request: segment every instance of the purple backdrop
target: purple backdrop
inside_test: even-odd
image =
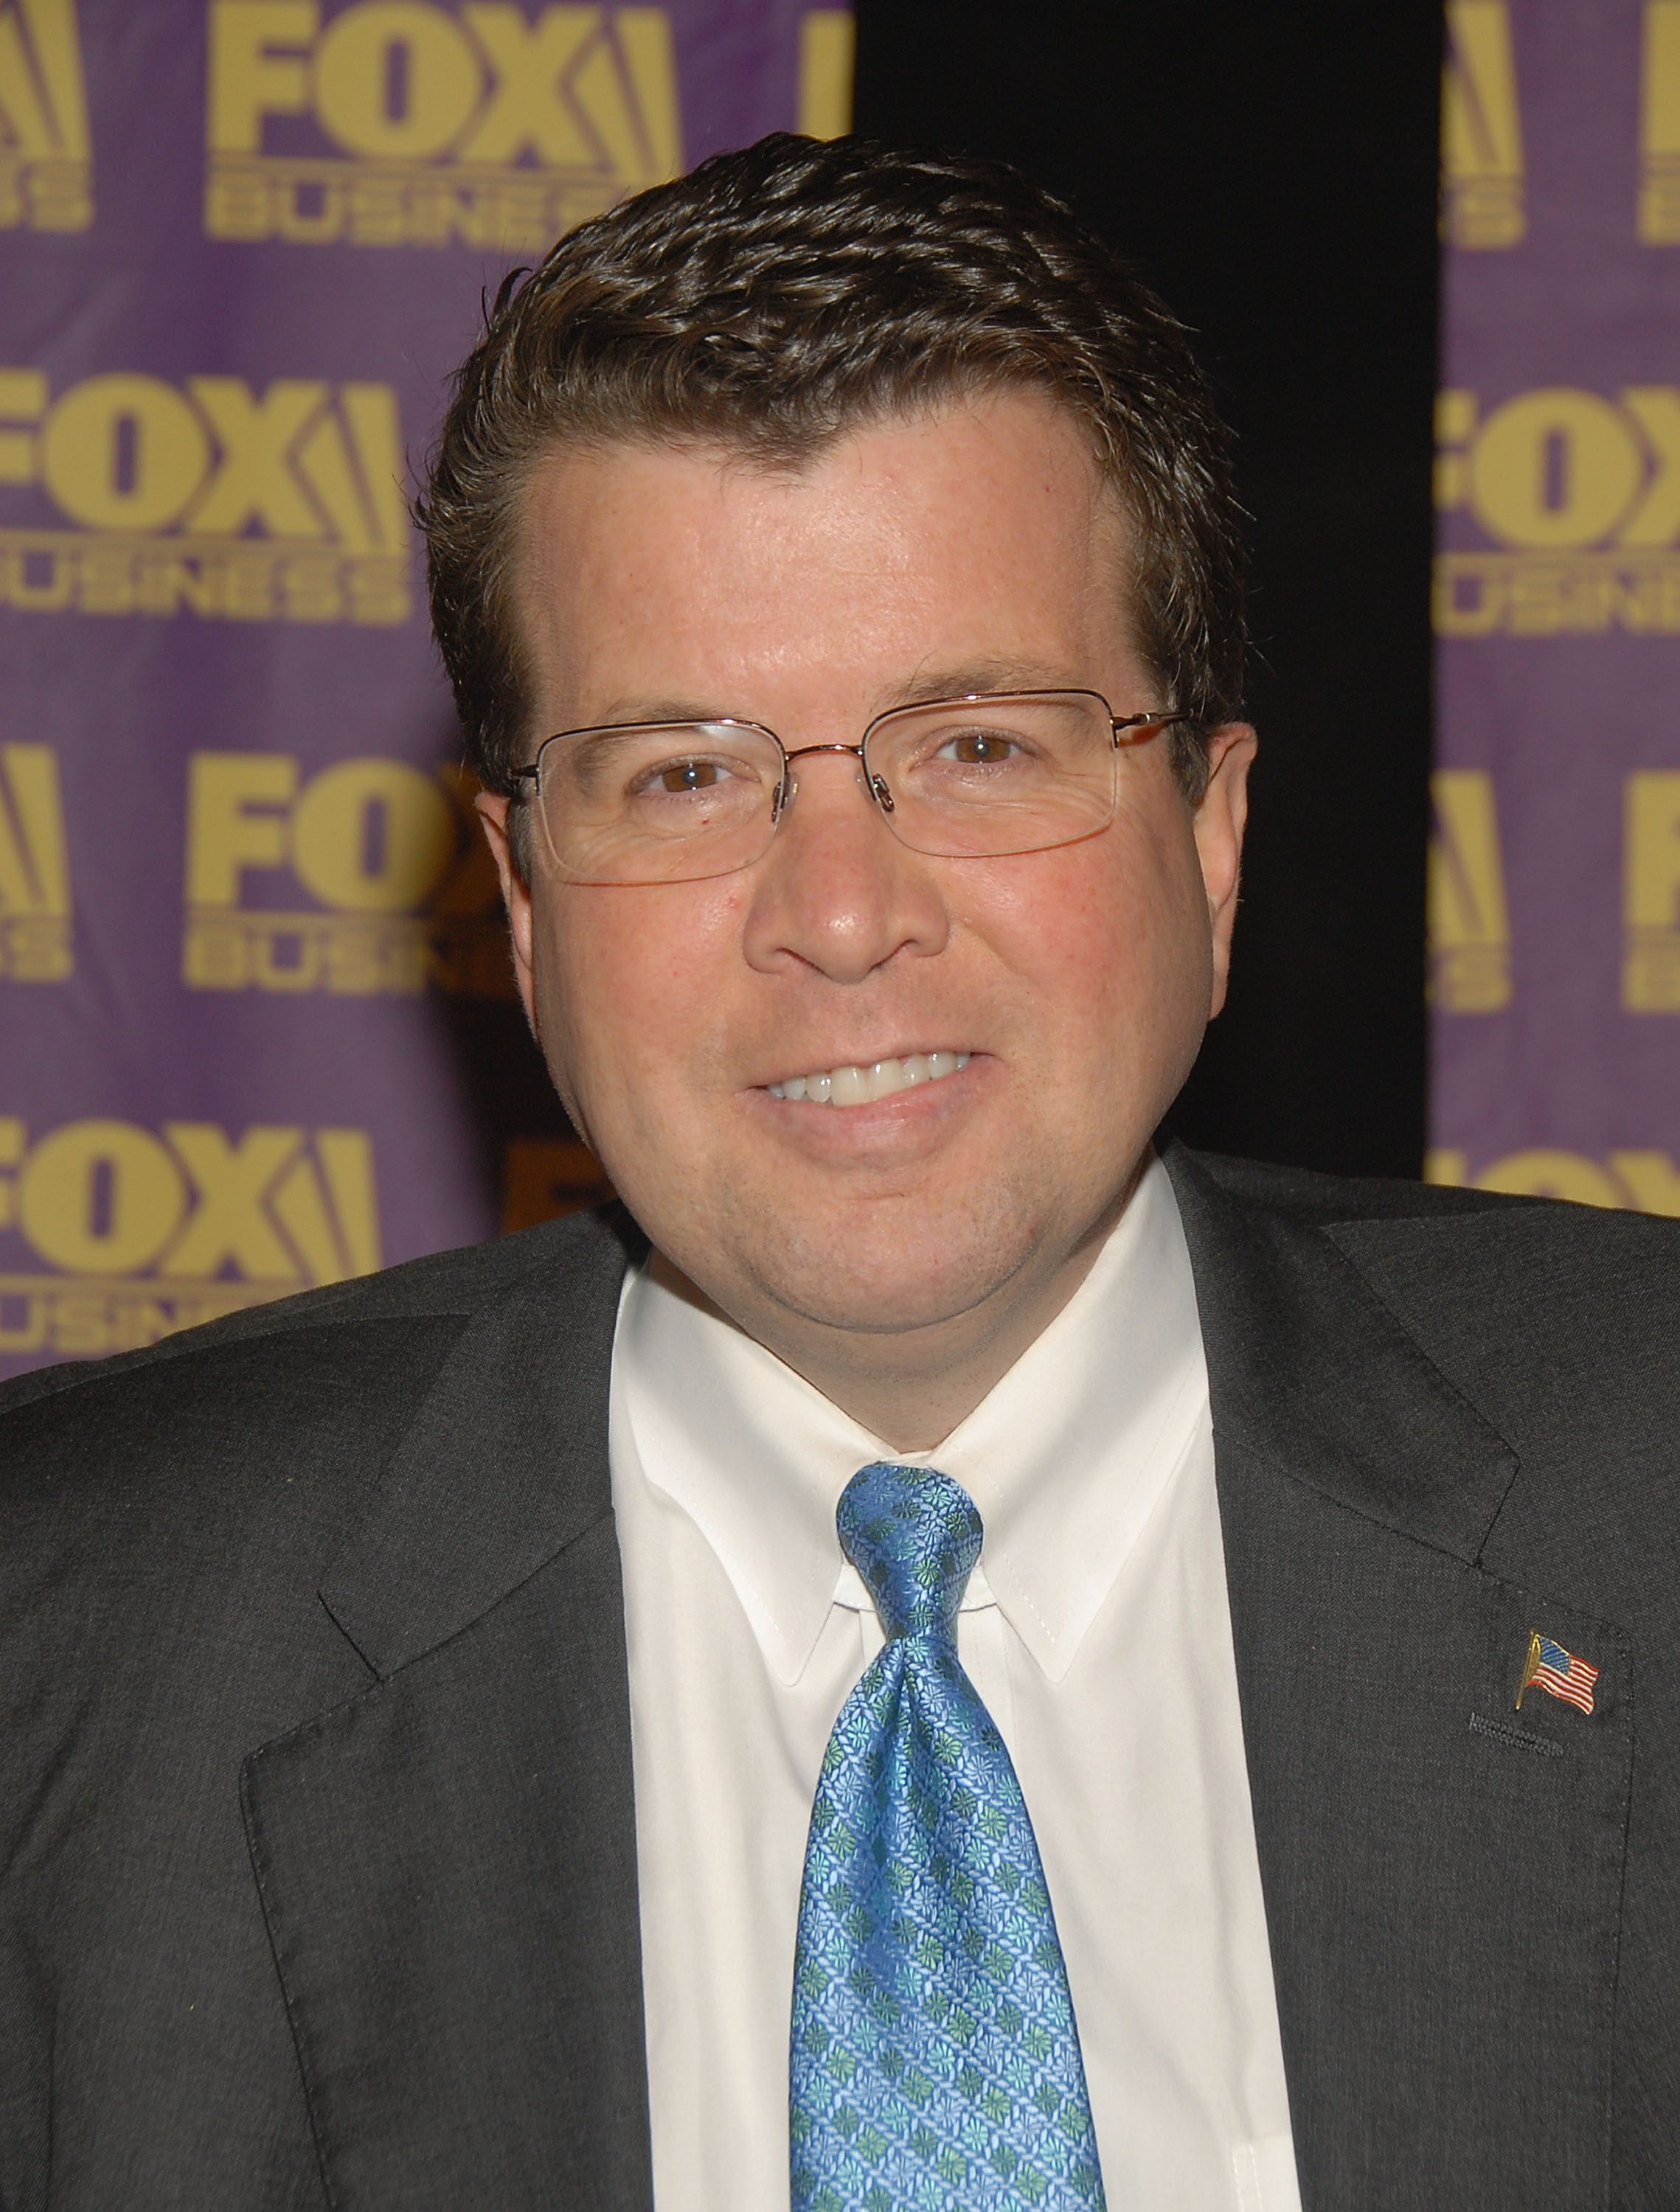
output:
[[[1438,775],[1431,884],[1433,1053],[1433,1176],[1680,1214],[1680,4],[1665,0],[1461,0],[1448,8],[1450,50],[1445,112],[1446,335],[1438,427]]]
[[[7,665],[0,732],[0,1371],[143,1343],[192,1320],[539,1218],[591,1177],[542,1095],[510,1000],[493,891],[452,772],[453,718],[430,651],[402,490],[436,422],[445,378],[472,338],[481,291],[572,222],[710,151],[778,127],[843,129],[849,95],[849,16],[787,0],[691,0],[606,8],[517,0],[152,0],[130,9],[79,0],[0,0],[0,636]]]
[[[134,1345],[209,1314],[537,1218],[588,1186],[592,1165],[565,1141],[510,1006],[493,891],[452,775],[453,718],[429,651],[400,493],[489,286],[567,224],[685,162],[777,125],[844,126],[850,19],[790,0],[691,0],[608,9],[509,0],[161,0],[125,11],[76,0],[0,0],[0,1370]],[[1453,0],[1445,117],[1446,346],[1440,416],[1440,736],[1431,889],[1434,1175],[1680,1213],[1680,738],[1665,702],[1680,678],[1680,82],[1679,0]]]

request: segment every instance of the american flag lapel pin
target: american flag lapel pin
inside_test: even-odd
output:
[[[1594,1689],[1599,1669],[1532,1629],[1515,1703],[1520,1711],[1525,1693],[1531,1686],[1537,1686],[1550,1695],[1570,1703],[1589,1716],[1594,1710]]]

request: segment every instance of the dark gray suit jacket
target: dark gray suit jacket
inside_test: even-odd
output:
[[[647,2207],[649,2186],[626,1664],[606,1449],[608,1356],[626,1243],[602,1217],[580,1218],[234,1317],[132,1356],[27,1376],[0,1395],[0,2206],[15,2212],[252,2212],[331,2203],[346,2212],[490,2212]],[[1676,1574],[1680,1224],[1405,1187],[1348,1183],[1174,1153],[1170,1161],[1189,1235],[1208,1352],[1235,1646],[1300,2173],[1306,2212],[1680,2206],[1680,1589]],[[1593,1715],[1516,1686],[1531,1626],[1599,1667]]]

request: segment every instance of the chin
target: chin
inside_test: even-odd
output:
[[[995,1203],[970,1206],[955,1218],[878,1220],[861,1234],[835,1225],[828,1233],[806,1232],[784,1221],[751,1249],[750,1272],[760,1295],[813,1324],[861,1334],[902,1334],[950,1322],[977,1309],[1030,1261],[1044,1240],[1042,1225]]]

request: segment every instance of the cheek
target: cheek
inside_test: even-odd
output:
[[[1141,1039],[1169,1037],[1204,1016],[1212,965],[1206,903],[1189,833],[1160,835],[1117,823],[1106,836],[1050,854],[1026,856],[991,883],[983,911],[977,902],[968,919],[1018,979],[1023,1011],[1039,1035],[1085,1059],[1131,1058]]]
[[[679,1076],[720,1044],[731,975],[740,959],[741,893],[737,878],[715,883],[660,887],[562,887],[538,937],[537,993],[550,1062],[563,1061],[565,1080],[586,1098],[650,1066]]]

